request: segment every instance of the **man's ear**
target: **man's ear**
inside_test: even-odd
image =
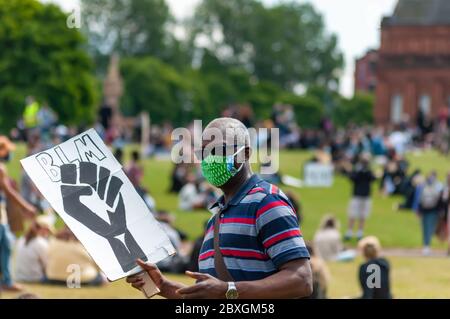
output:
[[[239,152],[235,158],[235,163],[241,164],[242,163],[249,162],[250,157],[251,153],[251,149],[249,147],[245,147],[241,152]]]
[[[249,161],[251,157],[252,153],[252,149],[250,147],[246,147],[245,150],[245,157],[246,161]]]

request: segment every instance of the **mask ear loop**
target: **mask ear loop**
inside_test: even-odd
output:
[[[235,156],[239,153],[244,149],[245,149],[245,145],[240,148],[232,155],[228,157],[227,158],[228,169],[232,176],[236,175],[243,167],[245,162],[241,163],[240,167],[236,169],[234,166],[234,160]]]

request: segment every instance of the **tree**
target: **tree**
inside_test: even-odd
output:
[[[350,123],[360,125],[365,124],[369,124],[373,123],[373,111],[374,99],[373,95],[369,94],[357,93],[350,99],[342,97],[339,106],[335,108],[333,114],[333,118],[335,122],[338,126],[344,126]]]
[[[165,121],[169,121],[176,124],[180,124],[190,110],[191,104],[188,93],[188,88],[182,76],[172,67],[155,58],[149,57],[143,58],[126,58],[121,61],[121,72],[124,78],[124,94],[121,105],[125,115],[135,115],[143,111],[148,111],[154,122],[161,123]]]
[[[336,87],[338,80],[338,72],[343,65],[343,57],[337,46],[337,36],[327,34],[324,25],[321,15],[309,4],[299,4],[295,2],[284,2],[271,7],[266,7],[257,0],[203,0],[197,8],[194,16],[189,24],[190,43],[192,47],[197,47],[200,39],[208,39],[202,43],[222,61],[230,65],[243,67],[261,80],[272,81],[291,91],[296,84],[318,84],[323,86]]]
[[[88,55],[83,51],[84,39],[78,30],[68,28],[66,24],[67,17],[58,6],[47,4],[43,4],[35,0],[0,0],[0,107],[2,111],[0,115],[0,129],[7,130],[14,126],[23,111],[26,95],[32,95],[42,102],[46,101],[57,113],[62,121],[68,123],[86,123],[94,118],[97,99],[96,82],[92,72],[92,64]]]
[[[279,97],[284,93],[288,93],[282,90],[279,86],[272,82],[266,81],[258,81],[257,83],[253,84],[251,90],[247,94],[243,93],[243,101],[249,103],[253,108],[256,116],[261,119],[270,118],[272,112],[272,108],[275,103],[279,102]]]
[[[307,95],[303,96],[299,96],[289,92],[284,94],[280,99],[280,102],[292,105],[295,113],[297,122],[301,127],[312,128],[317,128],[324,114],[324,109],[323,105],[316,97]]]
[[[309,86],[306,92],[307,96],[315,97],[324,107],[324,115],[331,117],[334,109],[341,103],[342,98],[338,91],[330,89],[326,87],[318,85],[312,85],[314,86]]]
[[[168,29],[173,20],[170,14],[169,8],[164,0],[81,0],[83,27],[89,38],[89,43],[94,55],[104,55],[108,56],[112,53],[117,53],[123,57],[151,55],[163,59],[178,49],[178,45],[168,31]]]

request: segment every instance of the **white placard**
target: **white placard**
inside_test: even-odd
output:
[[[166,234],[126,176],[121,166],[94,130],[91,129],[52,148],[21,160],[22,166],[40,191],[80,241],[109,280],[116,280],[141,271],[134,261],[138,258],[154,263],[174,254],[175,250]]]
[[[317,163],[309,163],[304,166],[304,178],[305,186],[310,187],[330,187],[333,185],[334,175],[334,170],[332,165],[321,164]]]

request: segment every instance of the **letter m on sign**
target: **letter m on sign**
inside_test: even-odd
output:
[[[79,138],[74,141],[79,157],[82,161],[87,161],[92,162],[92,159],[95,157],[97,161],[101,161],[107,157],[94,142],[89,135],[85,134]]]

